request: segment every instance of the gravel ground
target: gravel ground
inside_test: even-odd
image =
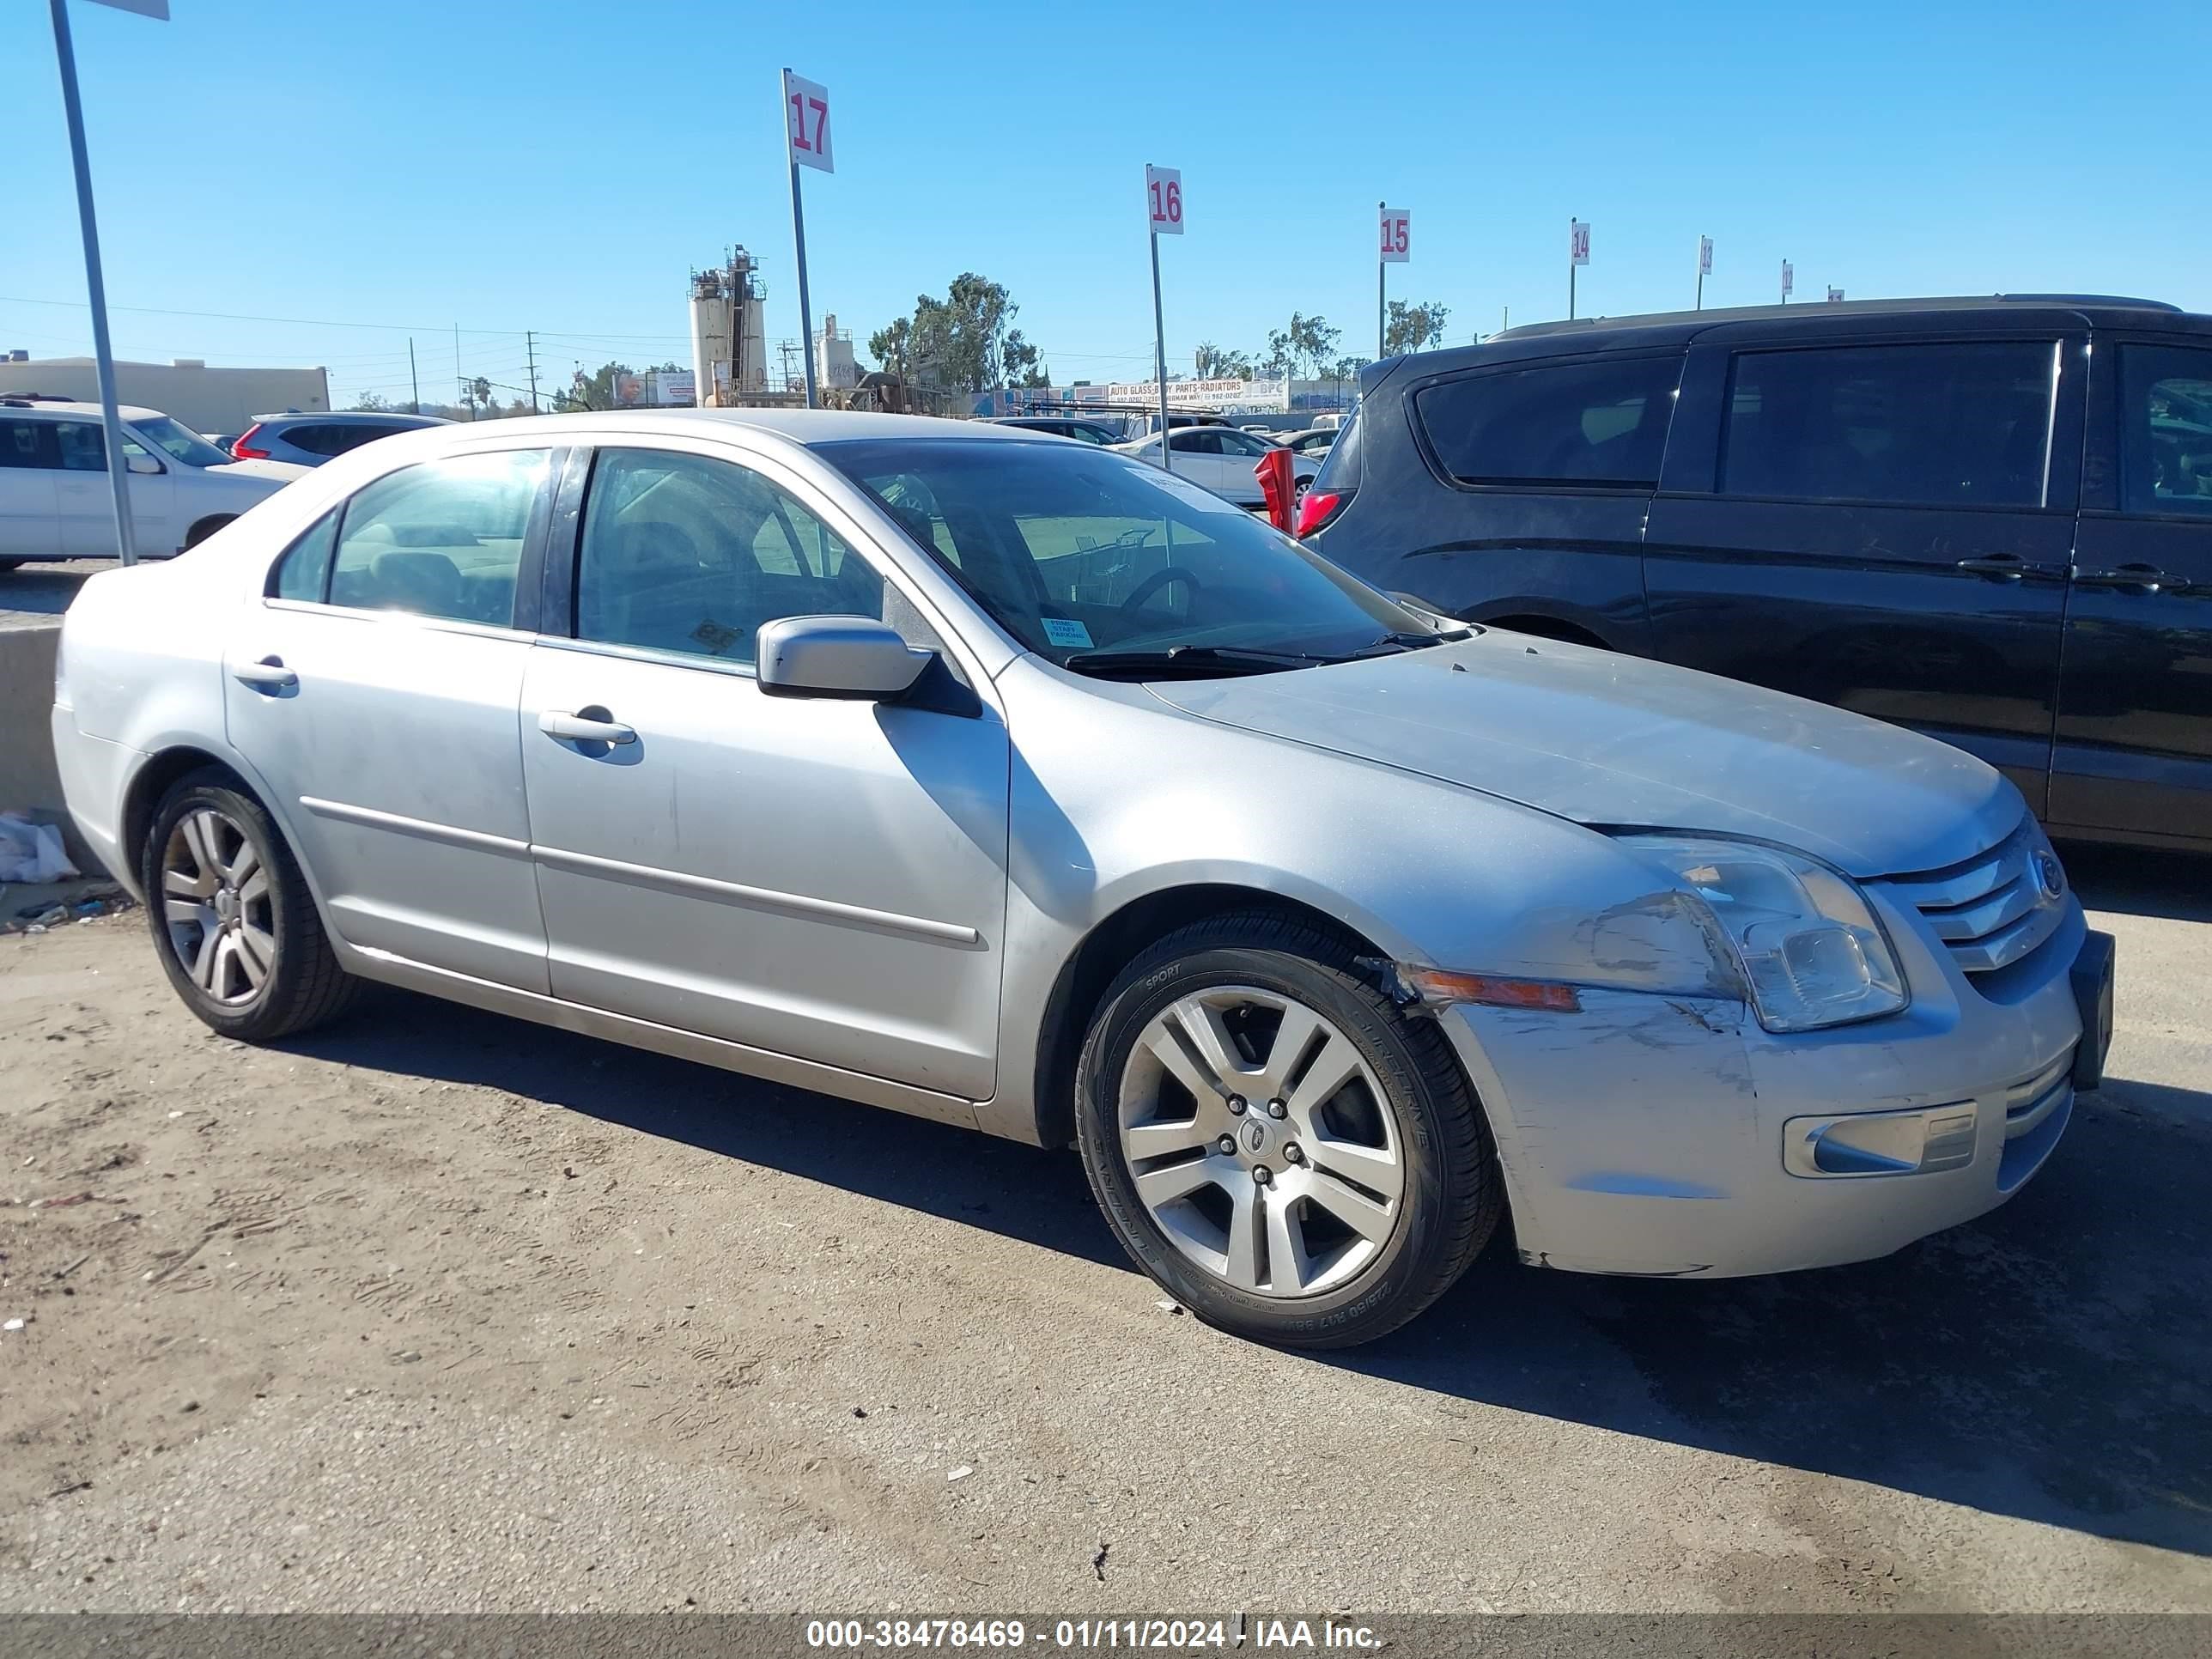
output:
[[[0,942],[0,1611],[720,1609],[1098,1613],[1304,1610],[2212,1610],[2212,1334],[2204,1317],[2212,1229],[2212,872],[2110,854],[2076,866],[2122,942],[2122,1024],[2109,1088],[2084,1103],[2052,1166],[2005,1210],[1879,1263],[1781,1279],[1703,1284],[1594,1280],[1486,1261],[1431,1315],[1381,1346],[1328,1358],[1278,1353],[1227,1339],[1164,1307],[1096,1218],[1075,1161],[395,994],[281,1051],[244,1048],[208,1035],[169,994],[135,913]]]

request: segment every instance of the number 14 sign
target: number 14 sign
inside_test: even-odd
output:
[[[1385,206],[1380,210],[1380,232],[1379,258],[1384,262],[1407,262],[1410,256],[1410,214],[1407,210]]]
[[[795,164],[835,173],[827,88],[785,70],[783,76],[784,104],[790,160]]]

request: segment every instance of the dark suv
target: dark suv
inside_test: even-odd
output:
[[[1321,470],[1301,519],[1310,544],[1370,581],[1458,617],[1673,661],[1914,726],[2005,770],[2057,835],[2212,850],[2212,319],[2142,300],[2022,295],[1712,312],[1522,327],[1474,347],[1386,360],[1365,372],[1360,413]]]

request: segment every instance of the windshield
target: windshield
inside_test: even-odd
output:
[[[181,465],[201,468],[230,464],[234,459],[167,416],[156,416],[132,421],[131,430]]]
[[[1212,653],[1270,653],[1289,659],[1264,665],[1293,666],[1396,647],[1398,635],[1434,640],[1431,626],[1237,507],[1183,479],[1113,452],[1054,445],[954,440],[891,441],[826,443],[817,452],[873,496],[977,603],[1031,652],[1080,669],[1099,653],[1186,652],[1191,672],[1252,672],[1261,665],[1240,656],[1232,669]]]

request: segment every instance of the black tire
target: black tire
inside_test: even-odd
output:
[[[182,778],[167,791],[155,812],[139,853],[139,869],[155,948],[171,982],[188,1007],[213,1030],[238,1040],[262,1043],[304,1031],[338,1016],[354,999],[362,982],[341,969],[295,859],[262,805],[226,772],[205,768]],[[163,856],[182,819],[204,809],[221,814],[251,843],[261,868],[268,873],[266,933],[274,939],[274,952],[262,983],[246,1001],[220,1001],[195,981],[167,915],[163,871]]]
[[[1434,1019],[1407,1014],[1358,974],[1352,953],[1334,937],[1294,919],[1263,912],[1231,914],[1196,923],[1164,939],[1130,963],[1103,997],[1079,1056],[1076,1084],[1077,1143],[1093,1192],[1115,1235],[1144,1271],[1201,1318],[1233,1334],[1271,1344],[1311,1348],[1347,1347],[1378,1338],[1423,1312],[1459,1278],[1490,1239],[1505,1208],[1495,1147],[1481,1109]],[[1243,1290],[1188,1257],[1170,1242],[1137,1194],[1134,1175],[1122,1151],[1116,1101],[1123,1068],[1145,1025],[1176,1000],[1206,988],[1245,985],[1293,998],[1328,1019],[1350,1040],[1389,1096],[1405,1159],[1403,1209],[1389,1241],[1350,1282],[1310,1297],[1279,1297]]]
[[[234,520],[234,514],[212,516],[191,526],[187,532],[183,544],[184,549],[190,550]]]

